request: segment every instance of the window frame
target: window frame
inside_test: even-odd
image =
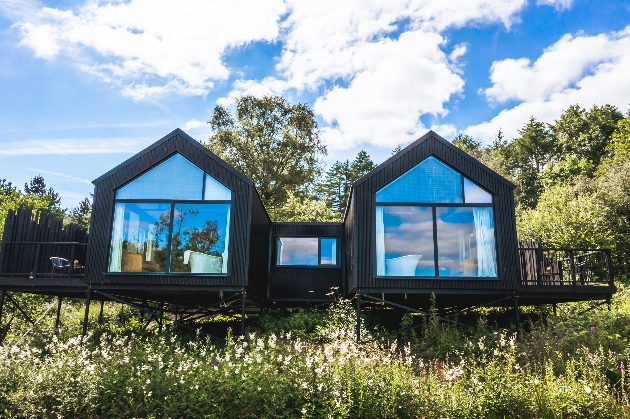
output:
[[[108,268],[106,275],[123,276],[193,276],[222,277],[230,276],[232,269],[232,255],[234,230],[233,226],[235,215],[233,210],[234,206],[235,196],[234,190],[230,188],[211,174],[205,170],[196,165],[181,153],[175,152],[140,173],[121,185],[113,189],[113,196],[111,214],[111,221],[109,227],[109,236],[107,256]],[[173,230],[175,205],[183,203],[190,204],[230,204],[229,235],[226,239],[229,240],[228,245],[228,252],[227,273],[204,273],[170,272],[171,260],[171,250]],[[169,232],[167,246],[167,256],[165,272],[109,272],[109,265],[112,249],[111,243],[112,239],[114,215],[117,203],[161,203],[170,205],[170,209]],[[118,190],[126,186],[177,154],[179,154],[201,170],[203,178],[202,185],[201,200],[163,199],[116,199],[116,195]],[[212,177],[219,183],[226,187],[231,193],[231,200],[206,200],[205,194],[206,190],[206,181],[207,175]]]
[[[340,253],[340,245],[339,247],[340,240],[339,236],[322,236],[310,235],[306,236],[298,235],[283,235],[279,236],[275,236],[274,245],[274,267],[279,268],[306,268],[317,269],[321,268],[328,269],[340,268],[340,261],[339,257]],[[318,238],[318,265],[296,265],[280,264],[278,251],[281,238]],[[335,239],[336,243],[335,264],[321,264],[321,243],[322,239]]]
[[[500,261],[498,249],[495,194],[489,191],[470,178],[468,180],[491,195],[492,199],[492,203],[466,203],[464,179],[467,178],[463,173],[437,157],[438,156],[432,156],[460,175],[460,179],[462,190],[462,203],[438,203],[432,202],[428,203],[410,202],[377,202],[376,197],[376,193],[390,184],[404,174],[404,173],[395,178],[372,193],[372,207],[371,211],[373,232],[371,236],[372,256],[372,261],[373,277],[377,279],[390,280],[437,280],[442,281],[453,280],[457,281],[466,280],[476,280],[474,281],[487,280],[496,281],[501,280],[500,273]],[[434,257],[434,276],[397,276],[377,275],[378,269],[377,265],[376,242],[376,206],[426,207],[424,208],[431,208],[433,225]],[[478,207],[492,208],[493,221],[495,226],[494,230],[495,246],[495,255],[497,266],[497,277],[439,276],[439,257],[437,223],[437,208],[443,207]],[[409,170],[413,169],[414,165]]]

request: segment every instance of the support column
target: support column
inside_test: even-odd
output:
[[[62,305],[62,297],[60,296],[58,296],[58,302],[56,315],[55,326],[55,331],[58,331],[60,323],[60,313]]]
[[[84,319],[83,325],[82,336],[85,336],[87,332],[88,321],[89,311],[91,299],[91,290],[88,289],[86,296],[86,303]]]
[[[246,300],[247,294],[245,290],[243,290],[242,297],[241,325],[241,330],[239,335],[244,336],[245,332],[245,320],[246,304]]]
[[[99,324],[101,324],[103,319],[104,302],[104,298],[102,301],[101,299],[100,311],[98,320]]]
[[[0,291],[0,326],[1,324],[2,317],[3,311],[3,307],[5,294],[4,291]]]
[[[159,323],[159,332],[161,335],[163,326],[164,319],[163,321],[164,311],[164,306],[163,303],[160,307],[160,318],[158,319]]]
[[[519,298],[516,294],[514,297],[514,308],[516,324],[517,340],[520,341],[521,337],[520,319],[519,316],[519,307],[518,300]]]
[[[356,309],[356,332],[357,342],[361,342],[361,294],[357,292],[356,297],[355,295],[356,301],[355,300]]]
[[[557,317],[557,304],[555,303],[553,303],[553,313],[554,317]]]

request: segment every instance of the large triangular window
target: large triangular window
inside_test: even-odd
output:
[[[109,262],[109,272],[148,273],[227,274],[232,191],[181,155],[175,154],[117,190]]]
[[[492,195],[475,183],[434,157],[430,156],[376,192],[375,230],[376,254],[376,276],[385,277],[487,278],[498,278],[494,219]]]

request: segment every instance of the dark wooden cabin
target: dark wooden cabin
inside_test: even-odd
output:
[[[514,185],[431,131],[353,183],[344,221],[347,290],[349,294],[396,302],[408,306],[427,305],[431,294],[435,294],[439,305],[471,306],[519,296],[522,303],[607,298],[614,292],[611,268],[582,285],[571,279],[576,274],[565,268],[564,278],[560,278],[558,266],[574,264],[569,259],[577,254],[555,257],[555,271],[551,271],[552,261],[541,253],[519,248],[516,232]],[[611,255],[599,252],[608,262]],[[547,282],[541,282],[546,274]]]
[[[224,297],[224,293],[247,293],[248,298],[263,301],[267,289],[269,248],[271,222],[251,181],[178,128],[168,135],[94,181],[95,188],[93,209],[86,264],[85,280],[90,289],[115,295],[170,302],[210,302]]]
[[[343,282],[343,276],[345,261],[343,250],[343,225],[339,223],[301,223],[275,222],[272,227],[273,241],[273,250],[270,262],[270,272],[267,299],[272,304],[288,305],[303,303],[327,303],[331,301],[330,290],[336,288],[338,295],[344,295]]]

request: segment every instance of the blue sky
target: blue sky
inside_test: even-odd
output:
[[[292,100],[311,104],[319,120],[322,138],[329,148],[328,163],[352,157],[365,148],[377,163],[384,160],[397,144],[405,145],[432,128],[447,139],[464,132],[488,144],[500,129],[511,139],[531,115],[550,123],[569,105],[615,104],[624,112],[630,108],[630,1],[543,0],[533,1],[517,0],[323,0],[316,2],[288,0],[247,0],[213,1],[191,0],[63,1],[0,0],[0,165],[0,176],[20,186],[38,173],[62,196],[62,206],[72,207],[92,190],[90,181],[179,126],[202,142],[212,133],[206,123],[217,103],[228,106],[241,94],[280,94]]]

